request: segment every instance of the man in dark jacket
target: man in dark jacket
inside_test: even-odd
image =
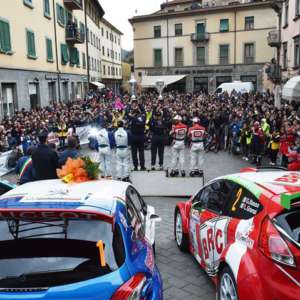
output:
[[[55,179],[57,178],[56,170],[58,167],[58,156],[56,152],[49,147],[46,143],[47,138],[47,134],[48,133],[44,132],[39,135],[39,141],[40,143],[32,155],[33,167],[34,167],[36,180],[40,180]]]
[[[26,183],[31,182],[35,180],[35,178],[32,160],[31,156],[34,150],[34,148],[33,147],[29,147],[26,152],[24,156],[19,159],[15,168],[15,173],[19,175],[19,184],[21,185]]]
[[[67,140],[67,149],[60,153],[59,158],[59,165],[60,167],[64,165],[66,162],[68,158],[70,158],[74,159],[78,157],[77,142],[76,138],[72,136],[69,136]]]
[[[132,103],[130,110],[128,114],[128,119],[130,123],[131,134],[132,140],[131,146],[134,169],[137,172],[138,168],[140,162],[140,170],[146,170],[145,165],[144,149],[145,137],[145,133],[146,117],[143,107],[139,106],[137,101],[135,99]],[[139,153],[139,161],[138,157],[137,153]]]

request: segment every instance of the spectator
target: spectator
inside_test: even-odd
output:
[[[76,138],[72,136],[69,136],[67,139],[67,149],[63,151],[63,152],[59,154],[59,165],[60,167],[64,165],[66,162],[68,158],[70,158],[74,159],[78,157],[77,142]]]
[[[34,150],[34,148],[33,147],[29,147],[26,152],[26,154],[19,159],[15,168],[15,173],[19,175],[19,178],[18,183],[21,185],[26,183],[31,182],[35,180],[34,170],[31,156]]]

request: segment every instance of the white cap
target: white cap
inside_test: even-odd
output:
[[[199,123],[200,121],[201,120],[197,117],[195,117],[192,119],[193,123]]]
[[[163,96],[161,94],[158,98],[158,100],[163,100]]]
[[[182,117],[180,115],[176,115],[174,118],[174,120],[181,121],[182,121]]]
[[[131,96],[131,101],[135,101],[136,100],[136,96],[134,95]]]

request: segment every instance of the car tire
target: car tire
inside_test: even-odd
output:
[[[239,300],[238,293],[237,284],[236,286],[236,281],[232,272],[229,267],[225,266],[220,273],[218,286],[217,293],[217,300],[227,300],[225,299]]]
[[[177,208],[175,211],[174,226],[174,235],[176,243],[179,249],[183,252],[187,252],[189,246],[188,235],[183,232],[183,226],[182,217],[180,212]]]

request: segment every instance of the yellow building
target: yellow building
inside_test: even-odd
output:
[[[97,40],[98,55],[92,48],[91,44],[90,31],[86,31],[87,27],[92,27],[96,32],[104,12],[98,0],[10,0],[1,5],[0,16],[0,96],[2,113],[11,115],[15,110],[24,108],[28,109],[46,105],[59,100],[66,102],[83,97],[88,87],[88,77],[96,70],[100,71],[100,41]],[[89,63],[87,52],[92,55],[99,67],[91,69],[91,62]],[[87,8],[85,16],[84,2]],[[93,40],[93,47],[97,43]],[[85,37],[88,32],[88,38]]]
[[[182,75],[173,78],[183,78],[175,84],[170,84],[169,89],[176,89],[190,92],[203,90],[212,91],[223,82],[230,82],[235,80],[252,81],[258,89],[262,89],[262,78],[263,66],[275,56],[275,50],[268,45],[267,37],[270,30],[276,29],[277,20],[276,15],[270,6],[270,2],[250,2],[244,3],[234,2],[227,4],[223,2],[206,2],[187,0],[175,0],[162,4],[160,10],[149,15],[137,16],[130,19],[134,33],[134,50],[135,74],[138,81],[143,85],[151,83],[151,76],[160,76],[163,81],[163,76],[172,75]]]

